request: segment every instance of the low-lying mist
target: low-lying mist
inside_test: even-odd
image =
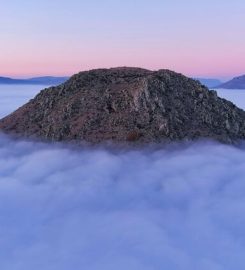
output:
[[[6,116],[11,113],[19,107],[23,105],[40,92],[40,90],[48,86],[38,85],[8,85],[0,84],[0,119]]]
[[[15,140],[0,134],[0,268],[4,270],[66,270],[75,269],[98,270],[163,270],[243,270],[245,263],[245,238],[244,234],[245,216],[245,150],[209,142],[175,146],[165,149],[153,149],[118,151],[103,149],[73,149],[60,145],[53,145]],[[26,102],[36,94],[42,86],[5,86],[0,86],[0,118],[8,114]],[[218,90],[219,95],[231,100],[244,109],[243,91],[229,90]]]
[[[245,236],[244,232],[245,218],[245,150],[215,143],[199,143],[156,150],[151,149],[119,151],[113,151],[106,149],[84,149],[73,150],[63,146],[13,140],[1,134],[0,139],[0,267],[5,270],[60,270],[75,269],[98,270],[163,270],[200,270],[243,269],[245,264]]]

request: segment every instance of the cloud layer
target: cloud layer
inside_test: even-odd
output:
[[[244,269],[245,239],[244,233],[245,217],[245,150],[209,142],[203,142],[187,145],[173,145],[165,149],[151,149],[119,151],[100,148],[94,149],[72,149],[66,146],[14,140],[0,134],[0,268],[6,270],[60,270],[75,269],[98,270],[163,270],[217,270]],[[36,94],[41,86],[0,86],[0,117],[8,114]],[[230,98],[244,108],[242,91],[232,91],[232,95],[226,91],[219,90],[219,95]]]
[[[244,265],[245,241],[244,231],[245,217],[245,150],[212,143],[200,143],[184,146],[173,146],[163,150],[150,149],[121,151],[113,151],[106,149],[85,149],[74,150],[62,146],[11,140],[1,134],[0,139],[0,267],[5,270],[39,269],[52,270],[82,269],[97,270],[133,270],[137,269],[146,270],[166,269],[171,270],[198,270],[243,269]]]
[[[26,103],[26,102],[37,94],[40,90],[48,86],[36,85],[1,85],[0,83],[0,119],[6,116],[11,113],[19,107]]]

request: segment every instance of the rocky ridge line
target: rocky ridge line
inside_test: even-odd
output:
[[[219,98],[215,91],[211,91],[196,81],[169,70],[152,71],[138,68],[125,68],[100,69],[77,73],[63,84],[42,90],[38,95],[16,111],[0,121],[0,128],[2,132],[28,137],[46,139],[53,141],[69,141],[98,143],[106,141],[139,143],[156,143],[165,141],[190,140],[201,138],[208,138],[227,143],[232,143],[245,138],[245,112],[227,100]]]

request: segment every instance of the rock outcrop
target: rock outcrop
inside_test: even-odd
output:
[[[150,71],[142,68],[123,68],[100,69],[77,73],[62,85],[42,90],[36,97],[10,115],[0,121],[0,129],[4,132],[29,137],[40,138],[55,141],[84,141],[95,143],[107,141],[120,142],[140,142],[144,143],[183,140],[191,140],[199,138],[209,138],[229,143],[245,138],[245,112],[230,102],[218,97],[215,91],[211,91],[196,81],[168,70]]]

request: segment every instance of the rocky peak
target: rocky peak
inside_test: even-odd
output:
[[[39,93],[36,97],[13,113],[0,121],[0,129],[4,132],[30,137],[34,137],[51,140],[76,141],[85,141],[96,143],[105,141],[143,143],[182,140],[190,140],[200,138],[209,138],[229,143],[245,138],[245,112],[234,105],[230,102],[218,97],[215,91],[211,91],[196,81],[169,70],[150,71],[145,69],[122,67],[123,68],[101,69],[81,72],[73,76],[65,83],[59,86],[45,89]]]

